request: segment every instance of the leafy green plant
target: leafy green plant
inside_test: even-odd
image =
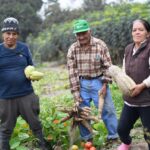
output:
[[[57,70],[56,67],[49,69],[50,64],[49,63],[45,63],[38,67],[37,65],[37,70],[38,70],[45,73],[45,77],[39,81],[37,82],[38,81],[33,82],[33,84],[36,94],[38,94],[40,98],[40,119],[42,123],[45,136],[46,140],[53,145],[61,145],[62,149],[64,150],[68,150],[70,146],[70,139],[71,141],[69,130],[71,125],[70,120],[65,122],[66,123],[60,123],[60,120],[66,116],[66,114],[59,111],[60,106],[61,107],[68,107],[72,106],[74,102],[72,94],[70,92],[68,82],[68,76],[66,68],[62,65]],[[35,147],[37,146],[35,144],[37,139],[34,136],[29,128],[28,124],[20,117],[19,117],[10,142],[11,148],[11,149],[16,150],[24,150]],[[94,145],[100,148],[101,147],[105,144],[107,133],[107,131],[105,127],[103,122],[97,123],[92,122],[92,124],[94,131]],[[122,95],[117,86],[114,82],[113,84],[109,85],[112,92],[112,94],[113,100],[115,105],[118,119],[122,108],[123,103],[122,96]],[[77,139],[74,141],[80,148],[81,146],[81,142],[79,138],[79,134],[77,129],[77,135],[73,138]],[[95,109],[94,104],[91,104],[92,110],[92,114],[97,115],[97,109]],[[43,87],[46,87],[50,90],[46,91],[45,92],[46,89]]]
[[[68,147],[66,146],[69,145],[68,140],[68,133],[69,123],[60,123],[60,121],[64,116],[65,118],[65,114],[59,112],[56,106],[54,105],[56,104],[55,102],[48,99],[43,99],[44,102],[43,103],[41,106],[41,112],[40,117],[42,121],[43,126],[45,135],[47,140],[55,145],[62,143],[61,144],[61,145],[64,149]]]
[[[103,122],[102,121],[98,123],[94,123],[92,126],[95,131],[94,134],[95,132],[94,139],[94,144],[95,146],[100,148],[104,145],[106,140],[107,132],[106,128]]]
[[[13,149],[15,150],[21,148],[19,147],[23,148],[20,150],[27,150],[27,147],[22,145],[26,145],[28,142],[33,140],[34,136],[32,134],[31,130],[30,130],[28,125],[20,116],[17,120],[17,123],[13,133],[12,137],[10,141],[11,149],[13,150]]]

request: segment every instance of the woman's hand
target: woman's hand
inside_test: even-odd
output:
[[[143,90],[144,89],[146,88],[146,85],[143,83],[139,84],[138,84],[134,86],[131,90],[132,91],[131,94],[132,92],[131,97],[134,97],[140,94]]]

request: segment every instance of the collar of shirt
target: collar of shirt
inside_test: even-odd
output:
[[[94,42],[93,38],[95,38],[91,36],[90,43],[89,45],[92,46],[96,45]],[[77,41],[77,47],[81,47],[79,41]]]
[[[140,43],[140,46],[139,48],[136,48],[134,43],[134,46],[132,55],[136,55],[135,54],[140,47],[144,44],[147,42],[147,39],[146,39]]]

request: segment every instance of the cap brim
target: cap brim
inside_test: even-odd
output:
[[[84,29],[76,31],[73,31],[73,33],[77,33],[84,32],[90,30],[90,28],[86,29]]]

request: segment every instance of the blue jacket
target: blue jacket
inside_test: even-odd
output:
[[[1,43],[0,46],[0,99],[8,99],[23,96],[27,95],[33,92],[33,88],[30,80],[28,80],[25,76],[24,71],[25,67],[29,65],[33,65],[33,64],[30,51],[26,44],[23,43],[18,41],[15,49],[11,49],[4,47],[4,43]]]

